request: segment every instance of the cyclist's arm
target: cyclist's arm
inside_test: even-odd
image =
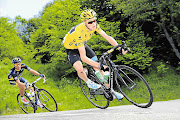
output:
[[[41,74],[36,71],[32,69],[31,69],[28,71],[37,76],[39,76]]]
[[[86,63],[90,65],[99,69],[99,63],[96,62],[92,60],[86,56],[86,51],[84,46],[78,48],[80,55],[81,60]]]
[[[116,46],[118,45],[117,41],[112,37],[108,35],[102,30],[101,31],[99,34],[107,40],[111,45]],[[127,52],[126,50],[125,52],[123,48],[122,50],[122,54],[126,54]],[[120,48],[119,47],[119,49],[120,49]]]
[[[32,69],[31,69],[28,71],[37,76],[39,76],[45,78],[46,78],[44,74],[41,74],[36,71]]]
[[[111,45],[115,46],[119,45],[118,44],[114,38],[108,35],[102,30],[101,31],[99,34],[107,40]]]

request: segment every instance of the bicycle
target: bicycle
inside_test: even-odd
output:
[[[35,94],[34,98],[30,97],[28,97],[28,93],[26,92],[27,88],[25,91],[25,94],[24,95],[25,99],[29,101],[29,103],[28,104],[24,104],[21,100],[20,92],[17,96],[17,101],[20,107],[26,114],[31,113],[35,113],[38,107],[37,108],[38,104],[37,106],[36,102],[38,98],[43,106],[42,110],[43,108],[44,110],[44,108],[49,111],[52,112],[57,111],[58,107],[57,108],[57,103],[53,96],[46,90],[45,89],[41,89],[37,88],[35,84],[41,79],[43,78],[41,77],[37,79],[30,84],[34,90]],[[47,81],[44,79],[43,83],[44,83]]]
[[[79,81],[81,89],[83,93],[90,102],[95,106],[99,108],[104,109],[108,107],[109,106],[109,102],[113,100],[113,91],[117,91],[124,95],[124,96],[127,100],[133,104],[138,107],[145,108],[147,108],[151,106],[153,102],[153,95],[151,89],[146,81],[141,74],[134,69],[125,65],[115,65],[110,58],[112,57],[112,52],[119,47],[121,47],[120,52],[121,54],[123,49],[130,51],[124,41],[123,40],[122,44],[116,46],[112,48],[103,54],[99,60],[101,70],[102,69],[104,65],[108,66],[110,75],[108,82],[109,84],[109,88],[106,87],[105,83],[101,83],[100,81],[95,74],[95,71],[92,66],[88,65],[86,65],[87,69],[86,70],[87,77],[96,83],[101,84],[101,88],[96,90],[92,89],[89,88],[85,82],[81,79]],[[122,100],[117,100],[120,101]]]

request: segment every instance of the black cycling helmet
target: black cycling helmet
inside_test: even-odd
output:
[[[18,63],[22,62],[21,61],[21,59],[17,57],[15,57],[12,61],[13,64]]]

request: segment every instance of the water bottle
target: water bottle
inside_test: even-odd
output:
[[[27,94],[30,99],[33,100],[35,95],[33,91],[32,93],[32,89],[30,89],[28,94]]]
[[[101,73],[99,72],[101,71],[95,71],[95,73],[98,78],[101,82],[104,82],[104,79]]]
[[[105,80],[109,80],[109,75],[110,77],[109,71],[105,71],[107,72],[104,72],[104,78]]]
[[[33,98],[31,94],[29,92],[27,95],[32,101]]]

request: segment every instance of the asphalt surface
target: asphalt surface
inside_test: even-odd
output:
[[[164,101],[158,102],[154,102],[151,107],[147,108],[139,108],[133,105],[126,105],[113,107],[109,107],[106,109],[98,109],[100,108],[88,109],[76,110],[68,111],[48,112],[42,113],[26,114],[8,115],[0,116],[0,120],[180,120],[180,99],[176,99],[178,100]]]

